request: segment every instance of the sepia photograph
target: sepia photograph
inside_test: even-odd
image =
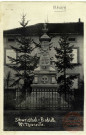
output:
[[[81,9],[86,9],[86,3],[80,2],[44,2],[2,2],[3,24],[3,52],[4,56],[3,69],[4,70],[3,83],[3,131],[71,131],[84,131],[84,18],[85,12]]]

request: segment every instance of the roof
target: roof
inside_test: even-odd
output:
[[[54,33],[59,34],[65,33],[78,34],[83,34],[83,22],[78,22],[74,23],[47,23],[48,32],[46,33],[51,34],[56,34]],[[41,36],[43,32],[42,30],[43,26],[43,23],[39,23],[34,25],[28,26],[26,28],[26,34],[32,36],[32,35],[36,35]],[[4,35],[7,35],[12,34],[10,35],[14,34],[16,35],[17,34],[22,34],[23,30],[23,28],[21,27],[19,28],[18,28],[7,30],[4,31]]]

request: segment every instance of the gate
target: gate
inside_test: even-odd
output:
[[[74,100],[74,91],[68,92],[65,93],[65,94],[61,91],[57,90],[57,88],[36,88],[34,89],[33,89],[31,93],[27,93],[29,92],[27,90],[26,92],[22,94],[20,90],[17,90],[16,93],[16,109],[27,109],[31,110],[29,109],[36,110],[50,110],[54,109],[52,110],[65,109],[71,109],[72,107],[72,103]],[[66,97],[65,95],[66,93]]]

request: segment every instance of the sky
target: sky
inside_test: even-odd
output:
[[[15,28],[20,27],[19,21],[21,21],[22,14],[25,13],[26,15],[26,20],[30,20],[28,25],[32,25],[38,23],[45,23],[43,22],[56,23],[74,22],[78,22],[79,17],[83,23],[86,19],[86,2],[51,2],[53,1],[49,2],[20,2],[16,1],[18,2],[3,2],[2,5],[1,10],[2,8],[2,15],[3,29],[6,30]]]

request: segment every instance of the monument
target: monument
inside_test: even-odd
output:
[[[46,28],[46,24],[44,24],[43,32],[44,34],[40,37],[39,41],[40,39],[41,47],[41,51],[40,55],[41,54],[40,56],[39,67],[34,70],[34,78],[32,88],[34,89],[36,87],[42,87],[40,88],[45,87],[51,87],[55,88],[53,87],[57,88],[56,75],[56,70],[53,68],[52,67],[50,63],[49,47],[49,46],[51,39],[47,34],[48,29]]]
[[[49,46],[51,39],[47,34],[48,28],[47,30],[46,24],[44,24],[44,28],[41,30],[43,30],[43,34],[40,38],[39,41],[40,39],[41,46],[41,50],[39,63],[39,67],[34,70],[34,78],[32,86],[32,92],[36,91],[38,95],[40,91],[40,95],[39,94],[38,99],[39,97],[40,96],[39,102],[41,102],[41,106],[42,105],[47,107],[51,105],[52,107],[54,103],[54,99],[55,100],[56,100],[54,96],[55,96],[57,92],[56,93],[57,89],[56,74],[56,70],[53,68],[52,67],[50,63],[49,47]],[[52,99],[53,101],[51,101]],[[44,105],[43,104],[44,102]]]
[[[54,109],[57,109],[63,107],[65,104],[65,107],[69,105],[67,103],[64,99],[64,97],[60,96],[58,90],[58,85],[56,79],[56,74],[57,74],[55,69],[53,68],[52,67],[50,63],[49,46],[51,39],[47,34],[48,28],[47,30],[46,24],[45,25],[44,23],[43,34],[40,38],[41,48],[39,64],[38,69],[37,67],[34,71],[34,75],[33,84],[31,85],[32,87],[32,91],[30,95],[26,95],[26,99],[22,101],[19,105],[20,106],[23,108],[32,109],[41,109],[39,110],[46,109],[50,110]]]

